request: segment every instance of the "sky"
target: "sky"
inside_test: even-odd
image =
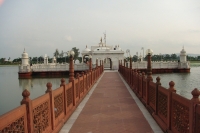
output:
[[[152,49],[155,54],[166,54],[179,53],[182,49],[184,47],[187,53],[200,54],[200,0],[100,0],[30,0],[0,0],[0,58],[12,59],[20,57],[23,52],[24,48],[29,55],[29,57],[42,56],[46,54],[51,58],[56,49],[66,52],[75,47],[79,48],[80,52],[86,48],[86,44],[90,48],[91,46],[96,45],[100,42],[100,38],[106,33],[106,44],[113,46],[119,45],[125,52],[129,48],[131,55],[135,55],[137,52],[143,54],[143,50],[140,49],[144,46],[144,52],[147,49]]]

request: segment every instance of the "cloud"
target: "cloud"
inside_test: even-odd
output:
[[[71,42],[72,41],[72,37],[68,35],[67,35],[63,38],[66,40]]]

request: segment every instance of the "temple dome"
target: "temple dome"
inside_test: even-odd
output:
[[[82,52],[90,52],[91,51],[88,47],[87,49],[87,44],[86,47]]]
[[[27,54],[24,48],[24,52],[22,54],[22,58],[28,58],[28,52]]]
[[[185,52],[184,46],[183,48],[180,52],[180,55],[186,55],[186,50]]]
[[[186,53],[185,48],[184,50],[184,46],[181,52],[182,53]]]

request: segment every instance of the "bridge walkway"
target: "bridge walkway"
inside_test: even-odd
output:
[[[125,82],[117,71],[104,71],[103,75],[97,82],[92,89],[87,95],[80,105],[78,106],[76,110],[70,118],[65,124],[60,131],[60,133],[119,133],[162,133],[162,130],[160,128],[143,105],[131,90]]]

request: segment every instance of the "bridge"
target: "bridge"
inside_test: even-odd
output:
[[[156,78],[156,82],[152,82],[152,73],[150,55],[148,55],[148,62],[146,72],[146,74],[136,69],[132,69],[131,65],[128,67],[119,60],[119,70],[110,72],[104,71],[103,61],[94,68],[81,73],[77,73],[74,77],[73,60],[71,56],[69,69],[70,73],[69,82],[67,85],[64,79],[61,79],[60,87],[52,91],[52,84],[47,82],[47,89],[45,94],[37,98],[32,100],[29,98],[30,94],[26,89],[22,92],[23,98],[20,106],[0,117],[0,133],[15,132],[25,132],[55,133],[59,132],[61,133],[68,132],[72,133],[83,132],[89,133],[102,132],[161,132],[182,133],[186,132],[193,133],[200,133],[200,109],[199,90],[195,88],[192,92],[193,98],[189,100],[177,94],[172,80],[169,84],[169,88],[163,88],[160,82],[160,77]]]

